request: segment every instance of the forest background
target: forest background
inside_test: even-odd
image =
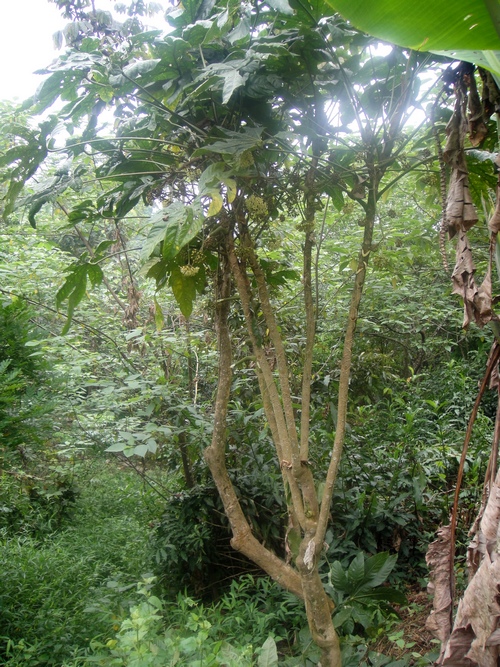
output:
[[[167,12],[168,34],[141,27],[152,7],[139,3],[121,7],[121,22],[89,3],[57,2],[71,23],[56,37],[63,51],[34,97],[23,105],[2,104],[3,218],[0,241],[1,263],[0,426],[2,434],[0,503],[2,578],[0,586],[1,649],[6,665],[314,664],[431,665],[439,654],[438,644],[414,645],[391,605],[417,599],[426,582],[425,551],[439,525],[449,520],[467,423],[494,335],[486,329],[462,330],[462,316],[450,280],[451,248],[445,244],[443,187],[454,167],[445,165],[442,149],[459,93],[471,100],[480,73],[442,57],[387,46],[355,30],[323,5],[186,3]],[[495,207],[497,127],[485,114],[482,135],[464,143],[470,195],[480,223],[470,231],[479,275],[487,274],[491,245],[487,222]],[[466,457],[459,506],[457,589],[465,588],[466,532],[481,503],[498,401],[493,392],[484,396]],[[421,611],[415,600],[407,614]]]

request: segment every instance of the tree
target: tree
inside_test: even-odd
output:
[[[304,600],[312,636],[321,651],[322,667],[341,665],[340,647],[331,618],[333,603],[325,591],[318,570],[330,513],[331,502],[344,442],[355,330],[370,256],[374,248],[378,201],[416,164],[423,168],[434,160],[426,145],[411,149],[404,127],[419,94],[419,74],[433,59],[397,48],[378,56],[375,43],[327,12],[323,4],[274,2],[252,6],[208,4],[196,0],[168,11],[169,34],[142,30],[136,21],[117,26],[109,15],[79,3],[59,2],[75,20],[67,31],[68,49],[47,71],[49,75],[31,102],[32,113],[47,112],[59,98],[66,104],[33,131],[12,127],[18,145],[6,152],[3,164],[12,164],[4,214],[8,218],[25,182],[58,154],[66,159],[25,201],[32,226],[44,204],[57,201],[88,241],[96,220],[117,224],[142,201],[153,209],[142,239],[144,270],[160,289],[169,285],[185,318],[191,315],[197,295],[212,288],[214,326],[218,337],[219,366],[212,441],[205,454],[233,532],[232,544],[286,588]],[[342,345],[335,440],[326,471],[313,471],[309,456],[311,388],[318,301],[315,261],[323,238],[319,220],[327,205],[341,211],[347,199],[359,207],[362,236],[352,275],[352,289]],[[255,539],[228,474],[225,459],[234,352],[230,324],[230,313],[239,313],[245,322],[248,347],[281,474],[288,513],[285,554],[277,554]],[[274,228],[297,216],[302,247],[302,342],[293,363],[300,366],[299,397],[292,392],[291,350],[287,348],[272,291],[297,279],[285,260],[269,260],[267,243]],[[88,286],[102,283],[108,245],[88,249],[70,268],[56,298],[58,305],[68,302],[67,330]],[[106,187],[97,200],[86,197],[85,181],[96,179]],[[106,108],[115,114],[114,133],[99,124]],[[68,132],[65,138],[54,134],[61,123]],[[75,205],[72,191],[81,193]]]

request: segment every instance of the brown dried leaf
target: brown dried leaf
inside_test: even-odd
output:
[[[481,68],[477,68],[483,82],[482,97],[483,110],[484,116],[488,119],[495,113],[500,112],[500,91],[490,71],[488,71]]]
[[[453,289],[453,293],[457,294],[462,297],[464,304],[464,317],[463,326],[465,329],[474,318],[473,307],[474,298],[476,294],[477,290],[474,280],[475,267],[472,258],[472,254],[466,233],[461,231],[458,239],[456,255],[456,264],[452,275]]]
[[[500,471],[492,485],[486,505],[476,533],[468,548],[468,559],[479,562],[487,553],[493,560],[496,556],[495,552],[496,546],[498,529],[500,524]]]
[[[469,572],[471,579],[458,608],[454,626],[443,655],[442,665],[452,667],[468,666],[487,667],[496,667],[499,654],[500,632],[497,626],[500,616],[499,594],[500,590],[500,559],[497,552],[497,537],[500,524],[500,472],[498,472],[485,507],[480,510],[480,521],[475,520],[476,532],[469,546],[468,553]]]
[[[468,175],[464,149],[464,142],[468,124],[466,118],[465,108],[466,102],[465,89],[461,87],[456,89],[456,98],[454,112],[446,128],[447,140],[443,152],[443,157],[452,169],[449,186],[446,210],[447,227],[450,239],[461,230],[466,231],[476,223],[478,218],[470,193]]]
[[[452,604],[451,591],[452,583],[450,579],[452,570],[451,561],[451,526],[444,526],[437,531],[437,539],[429,545],[426,556],[426,562],[430,570],[428,590],[433,597],[433,610],[427,619],[426,627],[441,641],[443,648],[449,637],[451,628],[451,614]]]
[[[488,130],[484,120],[483,111],[483,106],[480,100],[477,89],[475,77],[472,73],[468,79],[469,86],[468,107],[469,138],[473,147],[478,146],[488,134]]]
[[[497,667],[499,652],[494,636],[500,616],[500,608],[497,599],[500,589],[500,558],[493,561],[487,553],[477,571],[466,590],[462,599],[459,604],[453,630],[445,650],[442,662],[443,667],[459,667],[464,666],[473,667]],[[488,640],[493,636],[493,643],[488,644]]]
[[[479,289],[474,282],[475,267],[472,258],[472,253],[466,233],[461,231],[458,238],[456,258],[456,264],[452,275],[453,293],[457,294],[462,297],[464,304],[464,316],[463,327],[466,328],[473,319],[481,328],[491,320],[497,318],[492,308],[492,281],[491,277],[495,238],[490,242],[490,259],[487,273]]]
[[[478,220],[478,216],[470,194],[468,174],[464,156],[461,161],[453,170],[450,179],[447,202],[446,215],[448,226],[449,237],[452,238],[455,234],[461,230],[466,231],[472,227]]]
[[[464,117],[463,108],[463,95],[458,91],[453,115],[448,123],[446,128],[447,140],[443,152],[443,158],[452,168],[457,166],[462,161],[462,157],[464,145],[464,140],[467,128]]]
[[[474,296],[473,302],[474,310],[473,310],[476,323],[481,327],[488,323],[494,315],[492,308],[492,292],[491,269],[491,262],[490,262],[487,273],[482,283]]]
[[[500,171],[499,171],[497,187],[496,196],[496,204],[495,209],[490,220],[489,221],[488,226],[491,233],[496,233],[500,232]],[[500,167],[500,153],[496,158],[495,163]]]

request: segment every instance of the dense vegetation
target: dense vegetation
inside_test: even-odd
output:
[[[449,280],[448,251],[443,248],[441,186],[446,171],[436,143],[452,113],[450,76],[458,87],[475,74],[432,57],[395,48],[385,51],[320,6],[271,2],[264,8],[187,3],[168,12],[169,35],[142,29],[146,6],[134,2],[123,25],[84,2],[57,1],[71,22],[63,36],[67,47],[34,98],[21,109],[2,104],[1,162],[4,212],[0,235],[0,661],[12,666],[169,665],[335,665],[338,636],[343,667],[430,665],[440,652],[430,644],[419,649],[399,629],[397,612],[426,582],[425,552],[437,528],[450,518],[465,430],[494,336],[490,329],[461,329],[462,315]],[[481,504],[495,421],[496,401],[491,391],[483,398],[465,461],[457,534],[458,588],[465,587],[466,532]],[[493,209],[495,125],[487,120],[481,149],[468,155],[471,192],[485,222]],[[490,242],[485,223],[470,232],[480,274],[486,271]],[[427,103],[432,122],[415,125],[415,110]],[[420,92],[425,76],[439,83]]]

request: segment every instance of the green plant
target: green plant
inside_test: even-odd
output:
[[[128,617],[123,620],[115,638],[105,642],[93,642],[91,646],[97,653],[87,659],[89,664],[98,664],[104,667],[110,666],[131,667],[161,667],[179,665],[195,667],[223,665],[227,667],[248,666],[252,664],[252,646],[244,646],[237,649],[223,641],[214,641],[211,637],[211,623],[194,609],[190,611],[185,621],[184,629],[173,627],[164,628],[162,621],[162,614],[164,607],[162,601],[151,593],[152,579],[146,579],[138,585],[138,594],[144,598],[142,602],[131,607]],[[186,606],[194,607],[194,603],[185,599]]]
[[[172,494],[161,518],[157,525],[152,541],[156,570],[166,591],[171,595],[185,589],[191,594],[206,599],[213,599],[221,594],[233,578],[255,568],[249,560],[236,554],[230,545],[230,528],[219,497],[213,482],[206,482],[192,488]],[[255,442],[255,423],[248,421],[244,429],[242,423],[236,423],[232,429],[230,461],[231,465],[230,473],[240,502],[255,533],[261,541],[278,553],[283,551],[281,533],[284,523],[284,512],[283,501],[279,494],[279,481],[276,462],[266,451],[267,441]],[[240,448],[233,443],[240,436],[242,441]],[[250,451],[245,442],[255,443]]]
[[[391,587],[383,585],[395,566],[398,556],[391,556],[386,551],[367,558],[361,551],[351,562],[348,568],[344,569],[339,561],[335,561],[331,566],[327,578],[327,587],[335,602],[336,606],[333,619],[336,628],[348,635],[359,634],[359,628],[369,636],[374,634],[377,630],[383,624],[387,614],[395,614],[391,603],[403,604],[406,600],[405,596],[399,591]]]

